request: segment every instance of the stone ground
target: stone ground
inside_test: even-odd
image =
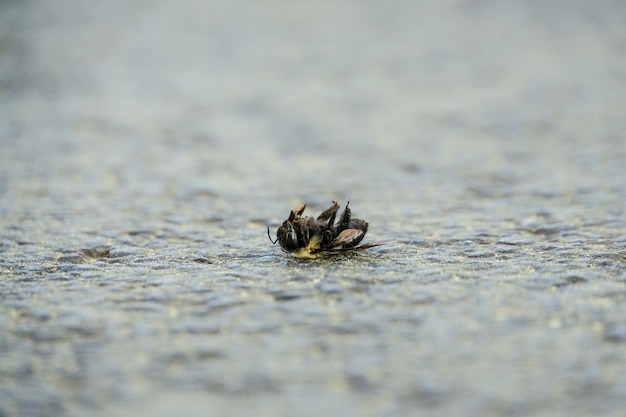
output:
[[[626,74],[626,8],[622,1],[350,1],[113,1],[90,3],[71,0],[3,0],[0,11],[0,416],[411,416],[625,416],[626,402]],[[395,242],[351,257],[306,261],[289,258],[267,240],[266,224],[275,229],[293,207],[307,201],[311,215],[349,197],[354,214],[371,222],[367,241],[390,239]]]

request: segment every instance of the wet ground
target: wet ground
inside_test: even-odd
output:
[[[76,0],[4,2],[0,6],[0,416],[304,416],[337,415],[623,416],[626,408],[626,93],[626,11],[621,1],[528,3],[519,1],[361,2],[216,1],[83,3]],[[353,214],[370,222],[366,241],[393,239],[391,244],[349,257],[302,262],[284,254],[267,239],[266,224],[275,229],[291,210],[306,201],[310,215],[350,198]]]

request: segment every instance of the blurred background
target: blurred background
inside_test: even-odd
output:
[[[27,163],[3,171],[28,182],[60,181],[91,189],[90,194],[109,193],[123,183],[137,194],[196,188],[206,191],[253,195],[255,200],[274,200],[287,194],[292,200],[355,196],[376,186],[379,198],[398,199],[397,188],[435,186],[446,175],[456,182],[469,174],[502,177],[553,177],[547,187],[567,187],[559,177],[579,174],[580,185],[585,186],[585,173],[603,164],[606,174],[617,175],[620,168],[600,159],[608,147],[624,154],[621,136],[625,123],[620,110],[624,99],[624,7],[620,1],[580,2],[553,1],[539,5],[518,1],[496,2],[487,1],[397,2],[390,6],[371,2],[254,2],[144,1],[131,4],[113,1],[91,6],[65,0],[54,2],[2,2],[2,133],[4,166],[11,161],[57,158],[64,164]]]
[[[598,411],[610,415],[626,392],[623,355],[624,323],[618,318],[623,299],[626,132],[626,6],[622,0],[536,2],[475,0],[409,1],[161,1],[0,0],[0,265],[2,302],[0,415],[132,415],[164,415],[181,407],[192,414],[200,397],[168,397],[170,391],[183,387],[216,394],[209,403],[223,415],[244,415],[248,405],[265,415],[314,415],[337,412],[344,415],[370,397],[370,415],[409,415],[412,410],[436,413],[476,412],[482,415],[543,415],[563,403],[571,416]],[[294,264],[267,241],[265,225],[275,228],[296,206],[308,202],[311,215],[349,197],[354,215],[370,221],[369,240],[393,239],[396,246],[374,252],[376,261],[335,264]],[[556,308],[547,293],[581,278],[592,283],[581,298],[569,293]],[[574,333],[543,332],[559,310],[582,319]],[[345,339],[308,317],[318,314],[344,318],[351,339]],[[287,350],[306,362],[309,344],[327,355],[306,365],[282,362]],[[506,327],[480,328],[480,324],[518,314]],[[251,355],[264,358],[265,366],[250,378]],[[499,284],[529,279],[527,284],[504,291]],[[120,308],[124,294],[133,300],[132,308]],[[354,357],[354,367],[339,367],[345,357]],[[372,338],[382,342],[385,354],[371,346]],[[164,397],[157,407],[141,399]],[[207,305],[208,312],[197,314],[188,309]],[[374,335],[360,325],[378,323]],[[138,408],[124,408],[125,401],[136,401]],[[373,287],[363,296],[363,281]],[[259,344],[267,332],[273,340]]]

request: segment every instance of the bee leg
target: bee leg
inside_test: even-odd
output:
[[[317,221],[322,223],[321,227],[322,239],[322,243],[324,246],[330,243],[335,237],[334,228],[334,224],[336,216],[340,206],[336,201],[333,201],[333,205],[324,211],[317,217]]]
[[[304,204],[299,207],[299,208],[295,210],[295,214],[299,217],[304,211],[306,207],[306,204]]]
[[[321,213],[317,218],[317,220],[326,221],[328,221],[328,225],[331,226],[334,224],[334,219],[335,221],[336,214],[339,208],[339,204],[335,201],[333,201],[333,206],[330,207]]]
[[[290,222],[294,222],[295,220],[299,218],[304,211],[306,207],[306,204],[303,204],[295,210],[293,210],[291,211],[288,219]]]
[[[351,215],[351,211],[349,207],[349,199],[341,216],[341,217],[340,221],[336,228],[336,232],[339,233],[346,229],[348,229],[350,225]]]

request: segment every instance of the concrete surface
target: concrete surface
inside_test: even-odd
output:
[[[0,416],[414,416],[624,416],[626,408],[626,76],[626,8],[623,1],[396,1],[151,1],[86,3],[74,0],[3,0],[0,11]],[[268,241],[265,226],[277,227],[293,207],[307,201],[312,214],[349,197],[354,214],[371,222],[366,241],[393,239],[395,243],[354,256],[302,262],[288,257]]]

